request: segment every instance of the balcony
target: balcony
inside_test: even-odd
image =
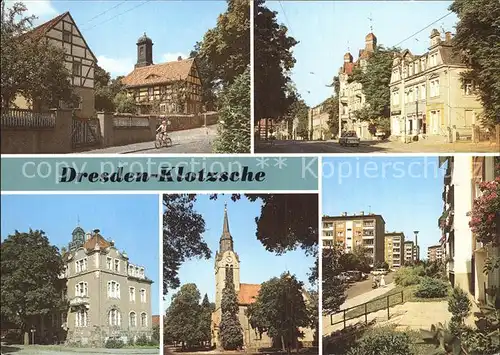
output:
[[[69,301],[70,306],[74,307],[81,306],[88,306],[89,304],[89,297],[87,296],[76,296]]]

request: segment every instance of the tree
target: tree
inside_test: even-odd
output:
[[[217,105],[217,93],[215,81],[216,81],[215,74],[211,67],[211,63],[210,58],[206,55],[201,55],[200,53],[203,42],[196,42],[194,48],[191,52],[189,56],[191,58],[195,58],[196,63],[199,75],[200,75],[202,86],[202,103],[208,111],[216,110]]]
[[[328,125],[330,130],[334,135],[338,133],[339,123],[339,100],[338,96],[332,96],[325,101],[324,104],[329,115],[328,121]]]
[[[24,12],[28,9],[21,3],[16,3],[9,9],[5,10],[5,2],[2,2],[1,31],[1,92],[2,107],[10,107],[17,95],[21,95],[33,105],[33,109],[40,110],[44,108],[57,107],[61,101],[71,105],[77,103],[78,98],[74,93],[70,82],[71,74],[65,66],[65,51],[61,48],[49,45],[44,37],[31,32],[34,16],[25,17]]]
[[[100,66],[96,65],[94,70],[95,106],[96,111],[114,112],[115,108],[114,99],[115,95],[110,87],[111,75],[102,68]]]
[[[239,309],[234,286],[232,279],[227,278],[225,284],[222,294],[221,305],[221,313],[222,311],[221,321],[219,327],[220,330],[219,335],[222,346],[226,350],[235,350],[243,346],[243,337],[242,328],[238,318]]]
[[[302,98],[298,97],[298,99],[292,103],[288,109],[288,116],[297,121],[297,134],[304,139],[308,138],[309,127],[308,116],[309,108],[305,102]]]
[[[254,69],[255,111],[254,121],[258,122],[262,119],[267,118],[280,119],[285,115],[290,105],[297,99],[287,92],[287,86],[291,81],[290,76],[290,72],[294,66],[295,60],[293,56],[292,49],[298,42],[292,37],[287,34],[288,30],[286,26],[277,23],[277,13],[266,7],[264,0],[253,1],[254,11],[254,31],[255,65]]]
[[[211,320],[212,314],[215,309],[215,305],[209,302],[208,296],[209,295],[205,294],[201,304],[201,310],[200,323],[199,325],[200,329],[199,331],[202,336],[201,340],[205,343],[210,343],[211,339]]]
[[[171,304],[166,312],[164,328],[164,331],[168,336],[164,338],[170,338],[172,341],[181,342],[183,347],[192,347],[198,345],[202,342],[204,337],[203,330],[200,326],[201,317],[202,315],[200,303],[200,292],[195,284],[187,284],[182,286],[179,292],[173,295]]]
[[[202,235],[205,231],[205,223],[202,216],[194,210],[194,196],[182,194],[165,194],[163,197],[164,212],[163,217],[163,276],[164,294],[166,295],[169,289],[175,289],[179,287],[180,283],[178,276],[178,271],[181,264],[187,259],[195,257],[202,257],[206,259],[210,258],[211,254],[210,250],[206,242],[202,239]]]
[[[251,323],[256,325],[258,329],[266,329],[269,336],[275,339],[281,339],[283,347],[289,354],[292,347],[297,344],[297,339],[303,335],[298,328],[310,326],[312,321],[309,316],[303,294],[303,283],[299,281],[292,275],[288,273],[283,273],[280,278],[274,278],[262,284],[255,303],[247,310],[247,314]]]
[[[25,333],[25,344],[28,339],[27,332],[36,321],[56,310],[62,310],[66,305],[61,296],[65,290],[65,282],[59,278],[64,269],[63,259],[57,247],[51,245],[43,230],[31,230],[27,232],[21,232],[17,231],[13,234],[8,236],[1,244],[1,311],[2,317],[16,324]]]
[[[319,339],[319,295],[317,290],[310,290],[309,293],[309,302],[306,304],[307,312],[309,316],[309,327],[315,331],[314,339],[317,343]]]
[[[378,45],[374,52],[368,57],[366,68],[357,67],[349,80],[358,82],[362,84],[362,90],[366,100],[366,105],[361,109],[354,113],[355,117],[362,121],[370,121],[379,129],[386,129],[390,118],[390,92],[389,87],[393,64],[394,54],[401,51],[397,48],[386,48]],[[388,129],[385,134],[390,134]]]
[[[343,253],[340,247],[336,246],[328,249],[323,249],[322,270],[322,279],[323,287],[322,291],[323,303],[323,313],[326,315],[337,312],[346,299],[346,295],[345,293],[348,287],[347,283],[339,277],[342,270],[340,266],[339,261]]]
[[[214,143],[214,152],[219,153],[249,153],[251,148],[250,95],[250,69],[248,69],[234,81],[223,94],[221,100],[221,107],[219,111],[219,121],[217,138]]]
[[[456,14],[459,20],[456,26],[456,34],[453,40],[454,50],[467,65],[470,70],[464,73],[462,78],[474,81],[483,109],[483,119],[486,124],[500,124],[500,72],[497,67],[500,60],[500,32],[498,28],[498,19],[500,15],[500,5],[497,1],[485,0],[455,0],[449,8]]]

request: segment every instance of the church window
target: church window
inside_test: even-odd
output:
[[[136,313],[133,311],[131,311],[129,317],[129,321],[130,327],[136,327],[137,325]]]
[[[147,327],[148,324],[147,319],[147,315],[144,311],[142,314],[141,312],[141,327]]]
[[[121,317],[120,312],[116,309],[111,309],[109,312],[108,319],[109,325],[112,326],[120,326],[121,322]]]
[[[76,313],[75,326],[78,327],[87,327],[88,325],[88,311],[85,309],[81,309]]]

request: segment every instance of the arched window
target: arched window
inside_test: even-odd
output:
[[[120,326],[121,322],[121,317],[120,312],[116,309],[112,309],[109,311],[108,318],[108,322],[110,326]]]
[[[231,283],[233,283],[233,266],[231,265],[226,264],[226,282]]]
[[[78,327],[87,327],[88,325],[88,311],[85,309],[81,309],[75,314],[76,318],[75,319],[75,326]]]
[[[147,315],[144,311],[142,314],[141,312],[141,327],[147,327],[148,325],[147,319]]]
[[[130,327],[136,327],[137,325],[136,313],[133,310],[131,313],[130,311],[129,318],[129,323]]]

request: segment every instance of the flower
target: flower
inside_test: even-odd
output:
[[[495,180],[491,181],[482,182],[479,186],[482,195],[474,200],[472,211],[468,214],[470,217],[469,226],[471,230],[476,236],[476,240],[485,244],[491,243],[494,245],[499,245],[499,237],[497,233],[497,224],[500,223],[500,177],[496,177]]]

